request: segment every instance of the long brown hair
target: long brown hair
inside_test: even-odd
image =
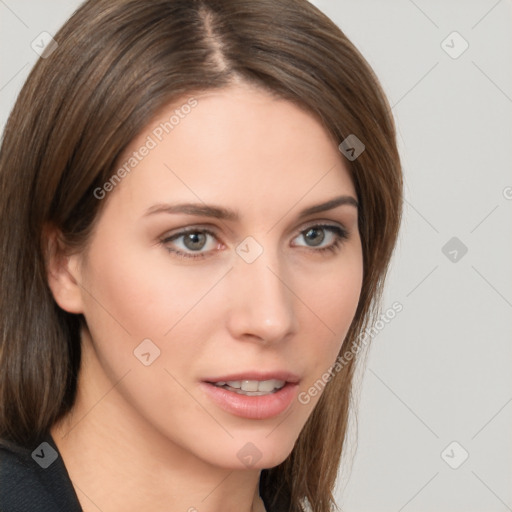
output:
[[[384,279],[397,237],[402,209],[402,178],[394,125],[386,98],[369,65],[332,20],[304,0],[89,0],[82,5],[54,37],[58,46],[38,60],[20,94],[6,125],[0,156],[0,438],[29,447],[73,406],[80,363],[80,325],[84,317],[65,312],[57,306],[48,286],[46,269],[47,227],[54,226],[61,235],[62,243],[73,251],[85,247],[103,205],[93,192],[111,177],[121,152],[164,105],[191,92],[222,88],[236,79],[255,84],[307,109],[321,121],[338,144],[353,133],[367,146],[359,158],[346,160],[358,196],[364,271],[361,296],[355,316],[340,353],[361,342],[359,336],[378,310]],[[330,379],[288,458],[280,466],[261,472],[266,500],[284,504],[282,510],[301,511],[300,502],[308,501],[314,512],[328,512],[334,503],[332,492],[345,439],[356,356]]]

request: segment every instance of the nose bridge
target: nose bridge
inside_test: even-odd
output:
[[[233,298],[229,321],[229,326],[234,336],[239,337],[246,335],[255,336],[266,342],[278,341],[295,330],[296,326],[293,295],[288,287],[285,270],[276,248],[264,247],[249,236],[237,248],[234,268],[232,272],[232,288]]]

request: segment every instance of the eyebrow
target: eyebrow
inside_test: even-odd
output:
[[[230,221],[239,221],[240,219],[238,212],[220,206],[197,203],[165,204],[160,203],[152,206],[145,211],[144,216],[148,216],[161,213],[174,214],[180,213],[184,214],[210,217]],[[301,211],[298,216],[298,220],[310,215],[325,211],[330,210],[342,205],[348,205],[359,209],[359,202],[352,196],[343,195],[339,196],[317,205],[311,206]]]

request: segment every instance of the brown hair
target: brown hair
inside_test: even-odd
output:
[[[306,0],[89,0],[83,4],[54,37],[59,47],[36,63],[20,94],[6,126],[0,154],[0,335],[0,438],[29,447],[73,406],[80,363],[80,325],[84,317],[65,312],[57,306],[48,286],[46,270],[46,227],[56,227],[65,246],[77,251],[85,246],[105,201],[98,200],[92,192],[108,180],[122,151],[163,106],[190,92],[221,88],[237,79],[258,85],[309,110],[324,124],[334,139],[340,142],[353,133],[367,146],[358,159],[346,161],[358,195],[364,271],[361,296],[355,317],[340,353],[360,342],[359,336],[378,310],[384,279],[397,237],[402,209],[402,179],[393,121],[389,106],[373,71],[339,28]],[[283,503],[282,510],[299,511],[301,501],[309,501],[313,512],[328,512],[334,502],[332,494],[345,438],[356,356],[330,380],[288,458],[279,466],[262,472],[262,482],[267,502]]]

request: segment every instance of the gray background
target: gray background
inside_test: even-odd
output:
[[[358,374],[359,395],[357,416],[352,416],[349,446],[340,473],[337,497],[344,512],[512,511],[512,348],[511,344],[512,282],[512,150],[512,4],[511,0],[437,1],[417,0],[315,0],[315,4],[331,17],[357,46],[376,71],[389,98],[397,124],[406,185],[406,200],[404,220],[386,291],[383,310],[398,300],[404,309],[373,339],[365,370]],[[26,76],[38,57],[30,45],[43,30],[53,34],[81,2],[73,0],[30,1],[0,0],[0,123],[2,127]],[[456,240],[442,252],[443,246],[455,236]],[[464,40],[451,35],[456,30]],[[469,46],[461,55],[465,40]]]

